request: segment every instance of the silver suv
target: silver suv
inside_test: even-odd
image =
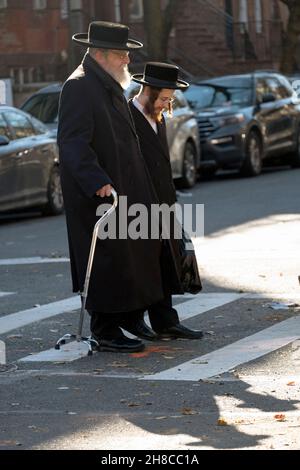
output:
[[[182,92],[176,89],[173,106],[174,114],[172,118],[166,118],[167,132],[170,153],[173,178],[177,180],[181,188],[191,188],[196,183],[200,162],[200,147],[197,121],[192,110]],[[41,89],[26,100],[21,109],[31,114],[42,122],[56,135],[58,120],[58,111],[59,97],[62,85],[57,83]],[[140,86],[136,84],[132,84],[125,93],[128,98],[137,92]]]

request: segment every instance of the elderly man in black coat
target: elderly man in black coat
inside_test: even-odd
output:
[[[155,192],[159,204],[166,204],[172,207],[176,202],[176,193],[173,182],[167,138],[165,121],[162,112],[167,109],[171,115],[173,97],[175,89],[183,90],[189,86],[186,82],[178,78],[178,67],[169,64],[153,62],[148,62],[145,67],[144,74],[137,74],[132,77],[135,82],[142,84],[141,92],[129,102],[131,112],[133,116],[143,156],[145,159]],[[163,278],[164,299],[148,307],[148,312],[151,325],[159,338],[166,339],[184,338],[189,339],[200,339],[203,335],[202,331],[189,329],[180,323],[177,312],[172,306],[172,294],[181,294],[184,290],[181,273],[181,259],[178,239],[171,235],[164,243],[162,253],[161,262]],[[197,281],[197,291],[202,288],[197,266],[195,266]]]
[[[98,206],[108,200],[113,187],[119,196],[126,196],[128,207],[139,202],[150,210],[151,204],[157,202],[138,143],[138,139],[130,112],[122,91],[131,80],[127,69],[129,51],[142,47],[141,43],[128,38],[128,28],[124,25],[102,22],[92,22],[87,33],[75,34],[72,40],[89,48],[81,64],[63,85],[60,102],[58,134],[62,185],[66,214],[73,286],[73,292],[82,292],[85,276],[93,228],[98,218],[96,214]],[[139,320],[141,311],[164,298],[160,264],[161,243],[159,239],[127,239],[98,239],[96,247],[86,306],[91,316],[91,330],[99,345],[100,351],[132,352],[143,350],[144,344],[138,339],[131,339],[124,335],[120,327],[125,328],[133,334],[146,338],[154,336],[152,330]]]

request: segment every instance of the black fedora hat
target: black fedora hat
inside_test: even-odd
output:
[[[78,33],[73,35],[72,39],[76,42],[87,47],[110,49],[124,50],[137,49],[143,47],[143,44],[138,41],[128,38],[129,28],[124,25],[115,23],[99,21],[90,22],[88,33]]]
[[[188,83],[182,80],[178,79],[179,68],[176,66],[164,63],[156,62],[150,62],[145,65],[144,74],[136,74],[132,76],[132,80],[136,82],[147,86],[151,86],[156,88],[175,89],[186,89],[189,85]]]

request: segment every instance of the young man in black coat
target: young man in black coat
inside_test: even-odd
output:
[[[73,292],[82,292],[94,226],[99,218],[96,214],[99,204],[111,202],[111,188],[115,189],[119,197],[126,196],[128,207],[139,202],[149,209],[156,201],[144,160],[141,154],[134,125],[123,90],[131,80],[128,71],[129,51],[142,47],[141,43],[128,38],[128,29],[125,25],[103,22],[91,22],[88,33],[74,34],[73,40],[89,49],[80,65],[64,84],[60,101],[58,135],[62,186],[65,206],[73,286]],[[160,264],[161,240],[120,238],[114,239],[98,239],[95,252],[86,306],[91,316],[91,329],[93,337],[98,341],[98,349],[102,351],[131,352],[143,350],[144,345],[140,340],[127,338],[123,333],[120,326],[137,335],[136,322],[147,306],[160,301],[164,298]],[[150,329],[143,326],[143,338],[153,334]],[[121,211],[119,204],[117,212]]]
[[[135,124],[143,156],[146,162],[155,192],[160,204],[174,205],[176,201],[176,193],[173,182],[167,138],[165,121],[162,112],[168,109],[171,113],[173,96],[175,89],[184,89],[188,87],[188,83],[178,79],[178,67],[168,64],[151,62],[145,65],[144,74],[133,75],[133,80],[138,83],[143,84],[139,94],[129,101],[130,108]],[[153,304],[147,309],[152,328],[157,333],[158,338],[167,339],[185,338],[190,339],[200,339],[204,334],[200,331],[190,329],[180,324],[177,312],[172,306],[172,294],[183,294],[183,288],[180,282],[180,273],[181,265],[178,240],[171,236],[169,240],[165,240],[161,261],[164,290],[164,299]],[[142,317],[139,323],[143,323]]]

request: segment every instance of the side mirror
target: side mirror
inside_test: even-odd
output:
[[[0,136],[0,146],[7,145],[9,144],[10,140],[5,136]]]
[[[263,95],[261,99],[261,103],[267,103],[276,101],[276,98],[274,94],[272,93],[267,93]]]

